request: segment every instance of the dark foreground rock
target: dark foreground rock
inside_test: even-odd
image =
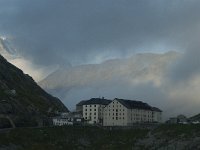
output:
[[[50,116],[55,114],[55,112],[64,112],[68,111],[68,110],[59,99],[54,97],[47,93],[41,88],[37,85],[35,81],[28,75],[23,73],[20,69],[17,68],[13,65],[8,62],[0,55],[0,118],[5,118],[13,120],[13,121],[16,125],[17,126],[35,126],[38,122],[39,118],[42,118]],[[0,128],[6,125],[4,125],[6,121],[1,121],[0,119]]]

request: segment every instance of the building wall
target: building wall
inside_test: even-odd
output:
[[[162,121],[162,112],[160,112],[154,111],[153,114],[153,122],[156,122],[161,123]]]
[[[103,126],[130,126],[136,123],[146,123],[157,122],[161,122],[161,112],[151,111],[153,110],[135,109],[129,109],[116,100],[112,100],[114,101],[112,102],[104,108]]]
[[[103,121],[103,112],[105,105],[95,104],[91,104],[89,105],[83,105],[83,117],[89,124],[93,124],[100,123],[100,125]]]
[[[53,125],[56,126],[70,125],[73,125],[73,122],[72,121],[68,121],[70,120],[66,118],[54,118],[53,121]]]
[[[76,112],[81,112],[82,114],[83,110],[83,106],[82,105],[80,106],[81,105],[76,105]]]
[[[128,109],[125,107],[120,103],[116,100],[112,100],[114,101],[112,102],[104,108],[104,112],[103,123],[104,126],[127,126],[128,122]]]

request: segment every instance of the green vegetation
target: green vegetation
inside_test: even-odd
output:
[[[37,128],[18,128],[8,131],[0,132],[0,147],[6,147],[7,149],[22,150],[69,150],[77,149],[108,150],[128,150],[137,148],[142,150],[157,149],[185,149],[198,149],[200,146],[200,125],[161,125],[154,129],[114,129],[110,130],[109,128],[106,129],[97,127],[87,126],[69,126],[59,127]]]
[[[10,131],[6,133],[0,133],[0,145],[7,145],[11,144],[18,146],[20,150],[37,150],[35,149],[42,150],[64,150],[71,149],[69,150],[76,149],[91,149],[95,150],[106,149],[112,150],[113,149],[131,149],[136,141],[136,140],[144,138],[147,134],[149,130],[143,129],[129,129],[125,130],[119,129],[114,130],[104,129],[96,127],[81,127],[79,126],[75,127],[69,126],[64,127],[60,127],[42,128],[25,128],[15,129]]]
[[[163,125],[159,126],[155,131],[154,129],[154,134],[158,133],[163,136],[161,137],[164,138],[162,137],[174,138],[188,138],[194,136],[200,136],[200,125],[194,125],[190,124],[190,125],[179,124],[176,124],[172,125]]]

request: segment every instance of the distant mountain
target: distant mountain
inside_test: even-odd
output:
[[[33,117],[45,117],[53,114],[58,111],[63,112],[69,111],[68,110],[63,104],[60,100],[52,96],[47,93],[35,83],[35,81],[28,75],[23,73],[22,71],[11,64],[4,58],[0,55],[0,117],[3,115],[8,116],[19,126],[23,124],[25,127],[27,124],[31,125],[30,121],[34,121]],[[0,120],[0,124],[1,126],[1,122]]]
[[[129,58],[125,59],[115,59],[106,61],[100,64],[92,64],[77,66],[66,69],[61,68],[57,70],[51,74],[46,78],[39,83],[39,85],[51,93],[65,100],[65,103],[74,105],[79,99],[84,98],[88,98],[92,96],[112,96],[113,98],[116,96],[122,96],[118,94],[120,94],[122,90],[127,89],[128,90],[130,86],[135,85],[146,83],[152,83],[156,86],[160,85],[166,71],[169,65],[175,61],[180,54],[176,52],[171,51],[163,54],[157,54],[149,53],[137,54]],[[106,93],[106,95],[98,95],[99,93],[102,94]]]

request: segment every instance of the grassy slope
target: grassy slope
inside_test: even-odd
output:
[[[119,149],[128,150],[134,148],[138,145],[138,141],[145,141],[145,138],[148,138],[149,135],[153,136],[156,140],[152,143],[139,143],[139,149],[148,149],[154,147],[163,147],[168,148],[168,145],[176,145],[182,141],[181,145],[185,144],[185,146],[193,146],[194,142],[192,141],[196,138],[200,137],[200,125],[162,125],[157,128],[153,130],[141,129],[135,129],[119,130],[121,129],[111,130],[107,129],[107,130],[95,127],[72,127],[68,126],[64,127],[34,128],[25,128],[15,129],[4,133],[0,133],[0,150],[2,145],[10,145],[10,144],[19,146],[19,150],[37,150],[35,149],[44,150],[48,150],[85,149],[99,150],[104,149],[104,150],[108,149],[110,150]],[[195,142],[198,144],[195,146],[200,146],[200,142]],[[190,143],[186,143],[183,141],[188,141],[189,139]],[[154,146],[156,142],[159,145]],[[151,140],[151,138],[148,140],[147,141]]]
[[[20,129],[11,130],[10,132],[6,133],[0,133],[0,145],[9,145],[9,143],[16,145],[20,145],[21,149],[28,150],[33,150],[37,149],[42,150],[51,150],[84,149],[130,149],[133,147],[136,140],[144,137],[148,132],[148,130],[139,130],[141,129],[133,130],[111,130],[113,131],[98,128],[96,127],[54,127],[50,128]]]

